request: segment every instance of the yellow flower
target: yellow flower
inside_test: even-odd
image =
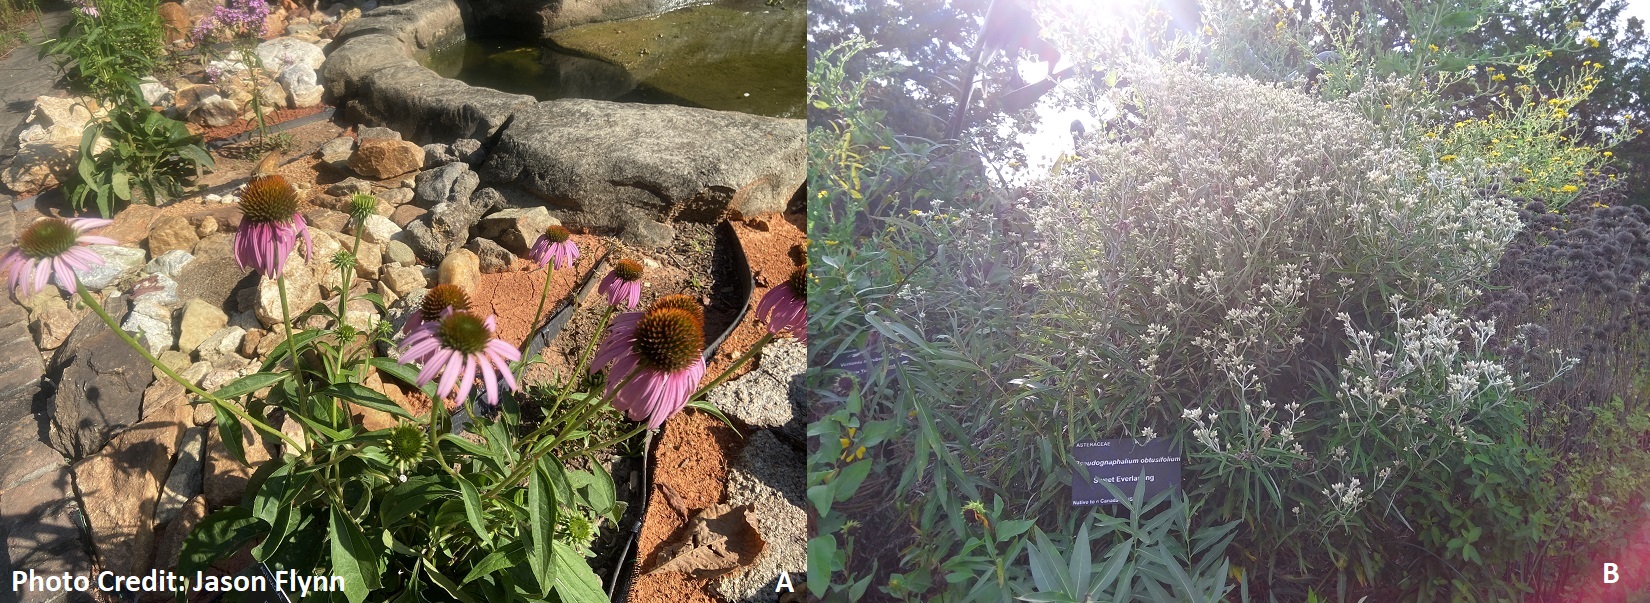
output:
[[[1494,81],[1504,81],[1506,78],[1505,74],[1495,74],[1490,77]]]
[[[1496,70],[1495,67],[1491,66],[1486,66],[1486,71],[1492,72]]]
[[[1574,185],[1566,185],[1560,189],[1564,192],[1575,192],[1579,189]]]
[[[1457,156],[1453,154],[1447,154],[1439,158],[1441,162],[1449,162],[1457,159]]]
[[[1613,156],[1613,152],[1609,151],[1606,151],[1601,154],[1605,157],[1608,158]]]
[[[1429,49],[1433,52],[1435,52],[1439,51],[1439,47],[1437,45],[1433,44],[1429,44]]]
[[[817,194],[818,198],[824,198],[827,196],[827,192],[823,190],[822,190]]]
[[[1593,48],[1598,48],[1600,44],[1599,40],[1595,38],[1591,37],[1587,37],[1583,41]]]

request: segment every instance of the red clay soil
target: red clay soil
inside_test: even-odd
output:
[[[689,516],[724,501],[728,461],[744,443],[732,430],[708,414],[690,410],[668,420],[655,447],[654,487],[638,543],[639,564],[628,600],[638,603],[718,603],[709,580],[696,579],[682,572],[663,572],[651,575],[643,575],[660,563],[657,554],[661,546],[686,525],[687,519],[660,494],[661,485],[669,487]]]
[[[256,120],[238,119],[229,124],[219,127],[200,126],[192,123],[188,124],[189,129],[193,132],[201,135],[205,141],[209,142],[226,138],[254,129],[256,125]],[[319,104],[311,107],[292,109],[280,109],[265,114],[265,123],[266,127],[317,113],[325,109],[326,104]]]
[[[805,258],[806,234],[798,224],[806,220],[802,215],[770,215],[730,222],[744,247],[752,271],[754,284],[750,310],[741,323],[729,336],[707,367],[706,380],[714,379],[767,332],[767,325],[755,316],[755,307],[771,288],[784,283]],[[753,368],[748,364],[736,373],[735,377]],[[751,225],[758,222],[767,226],[765,231]]]
[[[491,314],[497,317],[497,335],[518,348],[528,336],[530,329],[543,323],[546,317],[581,284],[606,251],[607,243],[601,238],[591,235],[574,234],[572,239],[580,248],[580,258],[572,270],[556,270],[543,311],[536,319],[532,316],[544,287],[545,271],[529,259],[516,258],[514,271],[481,275],[470,293],[472,310],[483,316]]]
[[[689,410],[667,421],[655,451],[654,487],[649,495],[648,509],[638,544],[639,566],[629,599],[638,603],[672,602],[719,603],[709,582],[678,571],[644,575],[662,561],[657,558],[660,546],[672,539],[686,524],[688,519],[672,506],[660,486],[668,487],[690,516],[700,510],[724,502],[728,460],[743,447],[744,441],[723,423],[705,413]],[[776,214],[731,223],[743,245],[753,274],[754,286],[751,311],[719,349],[707,371],[706,380],[713,379],[767,332],[767,325],[755,317],[754,308],[769,289],[784,282],[805,257],[806,236],[799,224],[806,219],[800,215],[780,217]],[[766,231],[752,225],[756,221],[766,226]],[[749,364],[738,373],[750,370]]]

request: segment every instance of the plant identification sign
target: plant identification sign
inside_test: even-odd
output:
[[[1103,440],[1076,443],[1072,454],[1080,465],[1073,475],[1073,506],[1122,503],[1102,484],[1109,483],[1117,487],[1125,497],[1132,497],[1138,482],[1144,482],[1144,496],[1147,501],[1163,491],[1180,488],[1182,461],[1181,452],[1170,439],[1157,438],[1144,440],[1126,439]]]

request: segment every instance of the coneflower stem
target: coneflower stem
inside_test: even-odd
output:
[[[550,285],[553,279],[554,269],[554,259],[546,267],[546,275],[537,307],[530,320],[528,332],[519,350],[524,355],[516,371],[516,378],[518,382],[522,379],[527,363],[526,352],[537,332],[542,311],[547,298]]]
[[[287,294],[283,273],[277,273],[276,278],[277,286],[280,299],[285,339],[300,397],[300,408],[307,408],[307,394],[303,371],[293,335]],[[331,424],[336,425],[337,420],[335,409],[331,417]]]
[[[577,458],[606,448],[628,440],[646,430],[648,424],[644,423],[639,423],[636,427],[627,433],[591,446],[585,447],[578,452],[568,456],[568,458]]]
[[[483,496],[491,498],[495,496],[504,489],[520,482],[542,456],[559,444],[570,430],[566,428],[547,446],[536,446],[530,443],[525,448],[531,452],[518,461],[509,477],[490,488]],[[640,368],[634,370],[617,385],[609,389],[610,393],[616,395],[618,391],[640,375]],[[599,407],[610,400],[612,396],[605,393],[592,407]],[[584,415],[586,409],[580,409],[576,416]],[[569,422],[568,427],[572,426],[575,422]]]
[[[280,431],[254,418],[235,405],[214,396],[178,375],[174,370],[157,359],[128,333],[118,326],[105,310],[90,294],[86,287],[80,284],[77,274],[76,279],[76,288],[81,301],[90,307],[110,329],[154,367],[192,393],[210,402],[224,407],[236,416],[253,424],[254,427],[278,437],[296,450],[300,448],[297,443]]]
[[[556,400],[556,405],[559,406],[560,401],[570,393],[575,383],[582,381],[582,376],[591,353],[599,342],[604,336],[604,331],[611,318],[617,310],[617,306],[610,304],[600,321],[594,335],[581,354]]]

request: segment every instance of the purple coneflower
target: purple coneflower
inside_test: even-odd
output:
[[[467,399],[478,373],[483,378],[488,405],[498,405],[498,383],[500,375],[511,391],[520,391],[508,368],[509,362],[521,360],[520,353],[495,335],[496,319],[490,315],[485,320],[468,311],[455,312],[450,308],[443,311],[439,321],[432,321],[415,330],[402,344],[401,364],[420,362],[424,365],[416,379],[419,387],[441,376],[437,396],[445,398],[457,387],[455,400],[461,402]]]
[[[107,237],[83,234],[85,231],[109,225],[112,220],[91,218],[42,218],[29,226],[17,237],[17,246],[0,257],[0,271],[5,272],[7,288],[28,297],[43,289],[50,278],[66,291],[76,293],[78,289],[75,271],[103,264],[103,257],[82,246],[92,244],[114,245],[119,243]]]
[[[561,225],[552,225],[547,228],[544,234],[539,237],[530,251],[529,257],[541,266],[553,263],[554,268],[563,269],[572,267],[580,255],[577,245],[570,240],[570,231]]]
[[[296,245],[298,235],[302,234],[305,244],[305,259],[309,259],[313,243],[305,221],[297,211],[297,194],[291,185],[280,175],[254,177],[242,192],[240,204],[244,217],[234,236],[233,249],[238,266],[243,269],[250,267],[267,277],[274,278],[281,274],[288,256]]]
[[[616,409],[624,411],[631,420],[646,423],[649,429],[659,429],[668,418],[681,410],[702,379],[706,370],[703,354],[702,310],[698,313],[668,304],[654,306],[643,312],[626,313],[617,318],[602,343],[591,369],[593,373],[610,364],[606,387]]]
[[[758,316],[767,322],[770,333],[778,334],[787,330],[800,342],[807,343],[807,315],[806,311],[807,267],[805,265],[796,269],[785,283],[773,288],[763,297],[756,310]]]
[[[628,259],[621,259],[615,263],[614,267],[610,273],[604,277],[599,286],[599,291],[604,295],[611,305],[623,307],[628,310],[634,309],[639,304],[641,289],[641,278],[643,271],[642,265],[634,260]]]
[[[451,284],[440,284],[428,290],[423,298],[418,311],[411,313],[402,330],[403,334],[409,334],[423,324],[439,320],[445,311],[450,308],[457,312],[469,311],[470,301],[466,293],[461,287]]]

